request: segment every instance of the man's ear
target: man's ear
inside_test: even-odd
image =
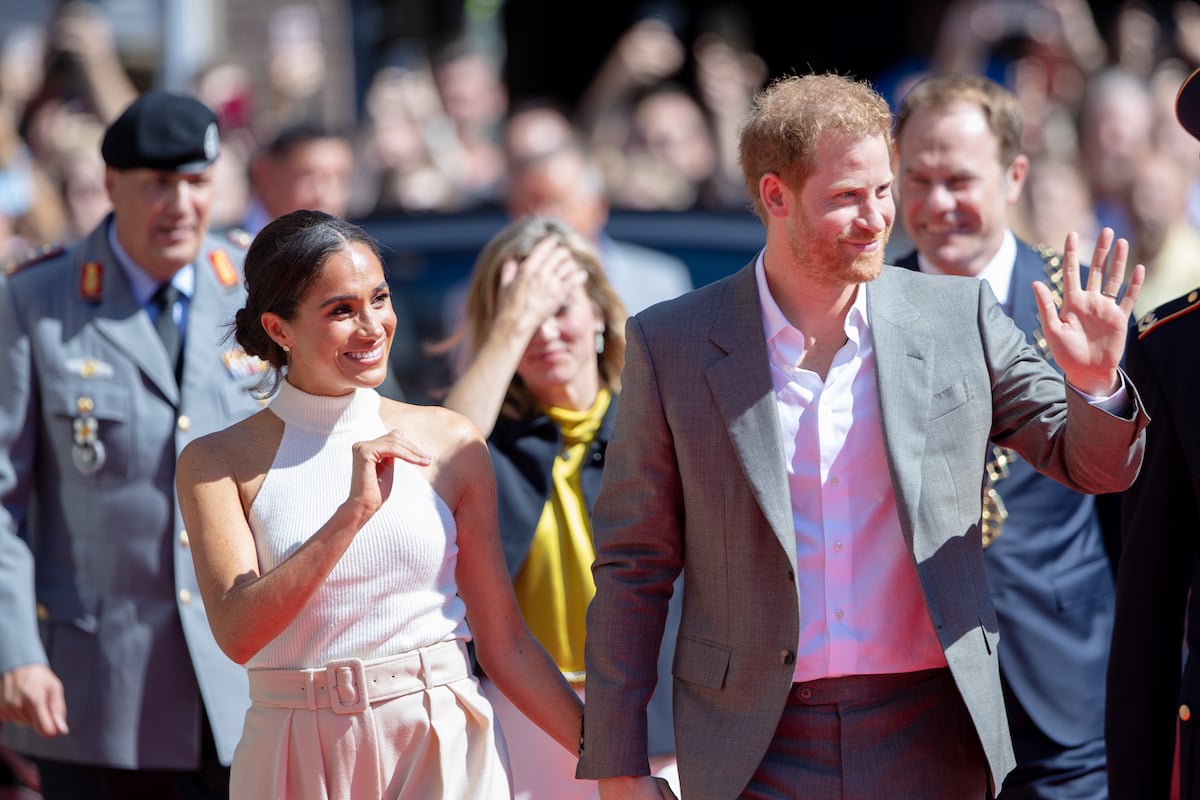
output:
[[[1019,200],[1024,184],[1029,173],[1030,163],[1028,157],[1023,154],[1018,154],[1006,171],[1006,200],[1011,205],[1015,205]]]
[[[767,213],[774,217],[780,218],[787,216],[790,199],[790,193],[786,184],[777,173],[767,173],[760,179],[759,186],[760,198],[763,206]]]

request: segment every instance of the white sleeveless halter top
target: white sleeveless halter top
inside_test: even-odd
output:
[[[452,638],[470,639],[463,604],[456,592],[455,569],[457,561],[456,526],[451,511],[414,465],[396,458],[391,494],[377,513],[363,526],[334,569],[290,625],[247,663],[246,667],[298,669],[320,667],[335,659],[355,657],[365,660],[395,655]],[[263,575],[284,560],[320,528],[349,495],[353,444],[381,436],[387,431],[380,417],[380,396],[372,389],[359,389],[349,395],[333,397],[308,395],[285,381],[268,408],[286,424],[278,450],[250,510],[249,521]]]

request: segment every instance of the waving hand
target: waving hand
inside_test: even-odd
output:
[[[1077,233],[1068,233],[1063,254],[1063,293],[1061,309],[1056,308],[1052,291],[1041,281],[1034,284],[1043,330],[1051,355],[1073,387],[1086,394],[1104,397],[1112,394],[1119,386],[1118,366],[1123,355],[1130,314],[1142,287],[1145,271],[1141,264],[1135,266],[1122,296],[1121,291],[1125,278],[1129,245],[1125,239],[1115,239],[1112,228],[1104,228],[1099,236],[1090,266],[1086,286],[1081,286]]]

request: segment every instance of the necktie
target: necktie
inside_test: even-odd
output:
[[[155,323],[155,327],[167,353],[168,359],[173,366],[177,381],[180,375],[181,359],[181,341],[180,332],[174,318],[174,306],[179,297],[179,290],[167,281],[157,289],[151,299],[158,311]]]

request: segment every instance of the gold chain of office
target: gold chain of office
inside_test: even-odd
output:
[[[985,549],[1001,534],[1008,513],[996,484],[1009,475],[1009,465],[1018,457],[1013,450],[999,445],[992,445],[985,467],[981,524],[982,544]],[[1061,308],[1063,292],[1063,271],[1061,255],[1045,244],[1038,244],[1035,249],[1043,261],[1044,272],[1057,307]],[[1043,357],[1050,363],[1052,358],[1043,333],[1039,326],[1032,334],[1035,344]]]

